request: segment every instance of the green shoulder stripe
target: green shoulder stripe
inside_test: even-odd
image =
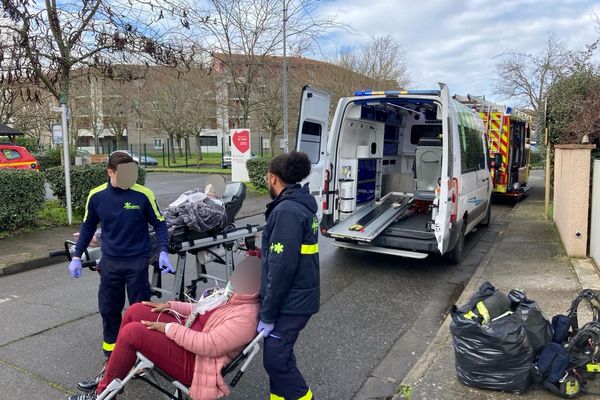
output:
[[[107,189],[108,185],[108,183],[104,183],[92,189],[89,193],[86,201],[85,212],[83,220],[83,222],[86,222],[88,215],[88,209],[90,200],[93,195]]]
[[[154,193],[148,188],[136,183],[135,185],[130,188],[133,190],[141,193],[145,195],[148,199],[158,220],[160,221],[164,221],[164,218],[158,209],[157,203],[155,199]]]

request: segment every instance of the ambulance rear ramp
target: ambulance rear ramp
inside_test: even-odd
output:
[[[413,196],[400,193],[390,193],[378,202],[374,202],[359,209],[346,219],[328,230],[328,234],[332,237],[338,239],[354,240],[362,242],[370,242],[373,240],[399,217],[409,209],[413,201]]]

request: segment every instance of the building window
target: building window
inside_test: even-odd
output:
[[[154,138],[153,141],[153,145],[154,149],[162,149],[163,147],[163,138]]]
[[[135,126],[138,129],[143,129],[144,127],[144,122],[142,121],[136,121]]]
[[[216,146],[218,145],[217,136],[200,136],[200,145],[203,146]]]

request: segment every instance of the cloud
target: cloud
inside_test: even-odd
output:
[[[323,51],[330,54],[343,46],[362,46],[372,36],[391,34],[402,45],[406,53],[407,65],[415,88],[436,88],[438,80],[447,83],[453,93],[485,94],[492,99],[495,80],[495,57],[501,54],[513,52],[536,54],[542,50],[549,35],[553,33],[572,50],[580,50],[600,36],[592,14],[600,12],[596,2],[588,0],[535,0],[503,1],[479,0],[462,2],[442,0],[422,0],[418,2],[394,0],[377,0],[369,2],[362,0],[329,0],[317,11],[324,15],[337,15],[339,21],[350,25],[353,29],[347,32],[341,31],[329,36],[321,44]]]

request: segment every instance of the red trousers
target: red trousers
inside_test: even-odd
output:
[[[177,319],[167,312],[160,314],[151,312],[152,308],[141,303],[136,303],[129,307],[123,317],[115,347],[111,355],[103,377],[97,388],[97,394],[101,393],[113,379],[118,378],[123,379],[129,372],[135,363],[137,351],[141,352],[159,368],[183,384],[190,385],[192,381],[196,355],[180,346],[170,339],[162,332],[150,330],[140,322],[141,320],[150,321],[158,321],[168,323],[173,322],[177,323]],[[192,325],[191,329],[201,332],[207,318],[197,318]]]

